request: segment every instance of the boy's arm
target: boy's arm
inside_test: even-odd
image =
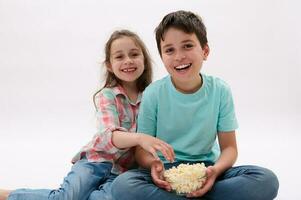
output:
[[[156,159],[149,153],[144,150],[139,146],[137,146],[135,152],[135,157],[136,161],[139,165],[140,166],[143,168],[147,169],[151,169],[151,166],[154,161],[156,161]]]
[[[207,167],[206,173],[207,175],[207,179],[205,185],[200,189],[187,195],[189,197],[201,197],[211,189],[217,177],[225,171],[231,167],[232,167],[236,160],[238,155],[237,148],[235,133],[235,131],[231,131],[227,132],[219,132],[218,135],[218,139],[221,151],[220,157],[219,158],[216,163],[212,166]]]
[[[157,119],[158,101],[158,97],[157,90],[150,86],[145,90],[142,97],[140,106],[139,111],[137,123],[137,132],[145,134],[156,138],[157,128]],[[153,160],[148,153],[144,152],[143,152],[141,148],[136,148],[138,157],[137,155],[138,162],[142,167],[146,168],[150,168],[151,164]],[[167,154],[163,155],[168,160],[172,162],[173,161],[175,156],[174,153],[173,149],[170,145],[165,142],[164,141],[165,145],[166,149],[165,148],[166,153]],[[163,142],[163,141],[158,138],[157,139],[159,140]],[[161,150],[160,151],[163,153]]]
[[[138,132],[145,133],[150,135],[156,138],[157,128],[158,102],[158,90],[150,86],[144,91],[140,106],[138,117],[138,122],[137,124],[138,128]],[[142,168],[150,169],[153,182],[159,187],[170,191],[171,187],[169,183],[165,181],[163,177],[164,167],[163,163],[159,160],[157,160],[147,152],[142,149],[141,147],[137,146],[135,156],[137,162]],[[174,152],[171,145],[169,151],[172,159],[168,160],[172,162],[174,159]]]
[[[171,191],[171,187],[169,183],[168,182],[164,180],[163,174],[165,169],[163,163],[159,160],[154,159],[154,157],[149,153],[145,151],[139,146],[136,147],[135,156],[136,160],[140,166],[146,169],[150,169],[153,182],[159,187],[164,189],[168,191]]]
[[[230,131],[232,132],[219,132],[218,135],[219,147],[220,145],[221,153],[219,158],[217,161],[214,166],[216,170],[218,176],[231,167],[232,167],[236,160],[238,155],[236,140],[235,131]]]
[[[236,118],[233,99],[230,87],[226,83],[222,81],[220,84],[221,88],[221,95],[220,100],[218,122],[217,127],[218,133],[217,133],[219,145],[220,147],[221,153],[219,158],[215,164],[214,167],[218,176],[233,165],[236,161],[238,152],[237,151],[237,147],[236,140],[235,131],[238,127],[237,119]]]

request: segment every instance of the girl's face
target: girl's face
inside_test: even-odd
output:
[[[131,83],[136,81],[142,74],[144,70],[144,58],[143,53],[140,47],[136,45],[136,44],[132,38],[128,37],[121,37],[121,38],[114,40],[111,45],[110,54],[110,62],[107,66],[109,71],[110,71],[125,84]]]
[[[167,70],[171,76],[173,81],[175,85],[180,87],[184,85],[194,85],[201,81],[200,75],[199,74],[204,60],[206,60],[209,53],[209,47],[207,46],[204,48],[201,47],[200,43],[195,34],[188,34],[178,29],[172,28],[167,30],[164,36],[164,40],[165,41],[161,40],[161,44],[162,60]]]

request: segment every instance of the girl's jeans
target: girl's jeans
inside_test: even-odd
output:
[[[196,199],[223,200],[273,200],[277,195],[279,185],[278,180],[274,173],[267,169],[255,166],[239,166],[237,167],[233,167],[223,173],[216,181],[212,189],[201,198]],[[113,199],[118,200],[167,200],[188,199],[184,196],[179,196],[172,192],[168,192],[159,188],[153,183],[149,170],[141,169],[134,169],[136,170],[131,170],[120,175],[114,180],[111,190]],[[175,166],[181,163],[173,163],[171,164],[166,164],[165,169]]]
[[[111,199],[110,185],[112,181],[116,176],[111,173],[112,164],[107,162],[95,163],[97,162],[88,162],[86,158],[85,158],[78,161],[73,165],[71,170],[65,178],[60,188],[55,190],[45,189],[18,189],[14,191],[9,195],[8,200],[49,200],[47,199],[56,200],[85,200],[89,199],[91,193],[97,193],[100,199]],[[93,196],[92,194],[90,200],[93,200]],[[45,177],[47,180],[47,173]]]

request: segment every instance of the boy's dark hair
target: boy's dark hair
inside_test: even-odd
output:
[[[161,40],[165,41],[164,40],[164,36],[167,30],[172,27],[183,31],[186,33],[194,33],[197,37],[199,41],[202,48],[204,48],[207,44],[208,43],[207,38],[206,28],[200,16],[197,15],[192,12],[188,11],[178,10],[180,11],[172,12],[170,13],[165,16],[155,30],[157,46],[160,56],[162,55],[161,48]]]

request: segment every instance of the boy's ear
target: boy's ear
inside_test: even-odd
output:
[[[204,60],[207,60],[207,58],[210,52],[210,48],[209,47],[207,43],[203,49],[204,56],[203,54],[204,58]]]

